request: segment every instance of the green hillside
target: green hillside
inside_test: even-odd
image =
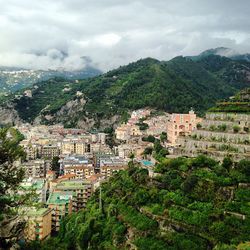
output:
[[[179,158],[174,160],[164,159],[156,167],[157,176],[152,179],[149,178],[147,169],[139,169],[136,165],[130,163],[128,170],[119,172],[106,183],[102,184],[102,207],[99,206],[99,194],[98,190],[88,203],[86,209],[70,216],[65,220],[60,230],[58,237],[49,239],[41,245],[34,242],[24,249],[91,249],[95,250],[102,249],[130,249],[147,250],[177,250],[236,249],[236,246],[242,242],[250,241],[249,229],[250,225],[250,193],[249,186],[250,182],[249,161],[243,160],[235,164],[227,157],[222,164],[204,156],[200,156],[194,159]]]
[[[245,61],[238,61],[232,60],[226,57],[222,57],[218,55],[208,55],[210,56],[203,57],[196,61],[201,65],[201,66],[210,72],[214,74],[217,78],[221,79],[226,82],[233,87],[238,87],[243,88],[249,86],[250,82],[250,63]]]
[[[111,71],[103,75],[85,80],[73,81],[66,81],[62,79],[54,79],[46,81],[41,84],[36,89],[32,88],[32,97],[23,96],[20,98],[15,98],[11,101],[21,118],[26,121],[32,122],[36,117],[40,116],[42,123],[48,123],[63,122],[67,125],[73,126],[77,126],[79,119],[94,118],[98,127],[98,121],[109,118],[115,115],[124,115],[127,111],[144,107],[150,107],[171,112],[188,112],[192,106],[199,114],[203,113],[220,99],[226,98],[234,94],[237,90],[249,85],[247,66],[242,65],[237,68],[234,60],[218,56],[210,55],[199,60],[195,61],[189,58],[181,57],[177,57],[169,61],[160,61],[150,58],[143,59],[138,61]],[[56,113],[66,105],[70,100],[74,105],[74,110]],[[82,96],[76,95],[77,90],[84,94]],[[9,106],[9,100],[4,104]],[[49,114],[50,119],[47,118]]]
[[[238,93],[233,97],[229,100],[221,102],[218,102],[215,106],[208,110],[211,112],[217,112],[236,113],[250,113],[250,88],[246,88]]]

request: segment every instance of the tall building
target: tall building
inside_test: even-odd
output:
[[[47,202],[48,208],[52,209],[52,230],[55,231],[59,231],[60,227],[60,224],[63,218],[67,215],[72,213],[73,205],[73,200],[74,192],[52,192],[49,197]]]
[[[65,155],[75,154],[79,155],[83,155],[86,153],[90,152],[90,139],[88,138],[82,139],[84,138],[67,138],[62,141],[61,149],[61,153]]]
[[[95,170],[91,167],[93,166],[91,160],[83,156],[68,156],[61,160],[60,161],[60,172],[64,174],[76,174],[76,178],[84,179],[86,176],[91,175],[93,170]]]
[[[118,157],[112,157],[108,159],[100,159],[100,174],[102,175],[106,178],[108,178],[114,174],[118,172],[127,168],[127,161]]]
[[[179,136],[183,136],[188,135],[195,129],[198,122],[196,115],[192,109],[188,114],[176,114],[174,113],[170,115],[169,120],[167,124],[167,134],[168,140],[171,145],[176,145],[176,141]]]
[[[42,240],[50,236],[52,228],[52,210],[49,208],[36,208],[32,209],[29,209],[24,216],[24,217],[27,222],[24,231],[25,239],[29,241],[40,240]]]
[[[46,173],[46,164],[45,160],[39,159],[35,160],[33,160],[26,162],[22,163],[22,166],[25,171],[25,174],[27,178],[30,177],[37,178],[41,178],[45,177]]]
[[[54,189],[54,192],[73,192],[74,194],[73,199],[72,197],[73,203],[73,211],[77,211],[82,208],[86,208],[86,204],[91,195],[93,191],[93,188],[91,182],[86,180],[67,180],[69,181],[64,181],[57,184]]]
[[[82,180],[87,178],[94,174],[95,174],[94,169],[94,168],[93,164],[89,164],[85,165],[73,165],[65,166],[64,169],[64,174],[75,174],[77,180],[78,179],[82,179]]]
[[[41,157],[43,158],[52,159],[57,156],[59,156],[60,152],[59,147],[57,145],[53,145],[49,144],[48,145],[44,145],[41,150]]]

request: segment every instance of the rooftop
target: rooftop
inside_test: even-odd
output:
[[[46,214],[52,210],[48,208],[33,208],[35,209],[30,209],[28,210],[26,215],[29,216],[42,216]]]
[[[64,188],[68,189],[72,189],[72,190],[85,188],[86,185],[90,185],[90,182],[86,180],[82,181],[84,180],[75,180],[71,181],[72,180],[68,181],[64,181],[60,183],[57,184],[55,188],[56,189],[64,189]]]
[[[69,203],[69,202],[72,198],[74,194],[74,192],[70,191],[66,191],[68,192],[55,192],[51,193],[48,199],[47,204],[53,204],[64,205],[68,203]]]

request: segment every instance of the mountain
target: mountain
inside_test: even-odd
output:
[[[249,241],[250,214],[249,205],[250,194],[249,189],[249,161],[243,160],[238,163],[233,163],[228,157],[221,164],[203,155],[193,159],[179,158],[173,160],[163,159],[155,168],[156,176],[150,178],[147,169],[140,168],[135,164],[130,163],[127,170],[121,171],[102,184],[101,196],[98,190],[88,202],[85,209],[69,216],[64,221],[56,238],[52,238],[40,244],[32,242],[27,249],[106,249],[171,250],[203,250],[212,249],[216,250],[235,249],[249,249],[247,248],[237,248],[238,244]]]
[[[56,70],[37,70],[25,69],[13,67],[0,67],[0,95],[7,95],[12,92],[29,87],[42,81],[48,80],[48,79],[56,77],[62,77],[69,80],[76,79],[83,79],[99,75],[103,72],[91,66],[87,66],[85,69],[76,71]]]
[[[238,61],[243,61],[250,62],[250,53],[242,54],[232,49],[224,47],[219,47],[217,48],[209,49],[201,53],[197,56],[190,56],[189,58],[193,59],[194,60],[198,60],[205,57],[212,55],[216,55],[229,58]]]
[[[197,60],[180,56],[168,61],[160,61],[150,58],[142,59],[136,62],[123,66],[99,76],[84,80],[70,81],[59,79],[51,79],[31,88],[32,96],[26,94],[28,92],[19,92],[19,95],[13,95],[7,98],[7,101],[3,102],[0,108],[0,114],[5,115],[7,107],[8,118],[11,110],[15,113],[5,121],[12,121],[12,117],[18,117],[22,120],[30,122],[50,124],[58,123],[62,123],[66,126],[73,126],[82,127],[89,129],[93,127],[100,128],[107,127],[125,119],[131,110],[137,109],[145,107],[149,107],[170,112],[188,112],[192,106],[199,114],[204,113],[207,109],[213,106],[219,99],[223,99],[232,95],[238,90],[249,86],[250,80],[250,66],[248,62],[241,62],[216,55],[208,55]]]

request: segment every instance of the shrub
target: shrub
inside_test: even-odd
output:
[[[238,125],[234,125],[236,126],[233,126],[233,129],[234,133],[238,133],[240,131],[240,127]]]
[[[233,166],[233,162],[231,158],[230,157],[226,157],[223,159],[222,166],[222,167],[226,168],[228,170]]]
[[[198,177],[195,175],[191,175],[183,182],[182,187],[182,191],[183,189],[184,193],[188,193],[192,191],[193,187],[194,188],[198,181]]]
[[[227,130],[227,125],[225,124],[220,124],[222,125],[218,125],[217,129],[219,129],[217,130],[223,132]]]
[[[199,122],[196,127],[197,127],[198,130],[202,128],[202,126]]]

